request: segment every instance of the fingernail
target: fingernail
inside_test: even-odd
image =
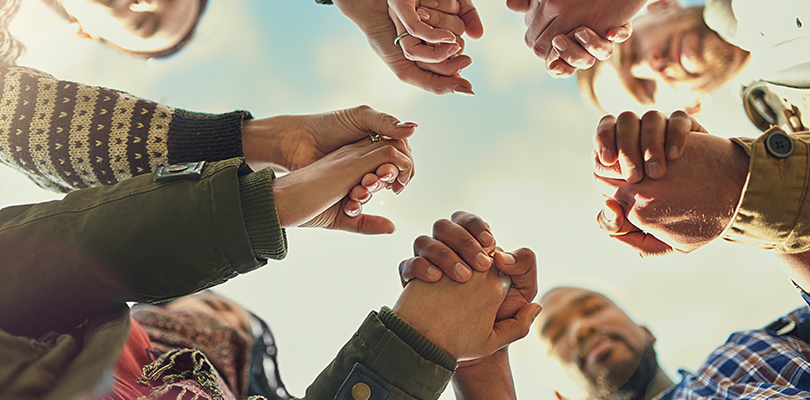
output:
[[[590,39],[589,35],[586,31],[582,30],[579,30],[581,31],[578,31],[574,34],[577,39],[583,44],[588,44],[588,43]]]
[[[430,18],[430,14],[425,10],[420,8],[420,9],[417,10],[417,13],[421,20],[426,21],[428,21]]]
[[[417,124],[413,122],[400,122],[396,124],[397,129],[398,128],[412,128],[418,127],[418,124]]]
[[[637,169],[636,167],[633,167],[628,170],[625,178],[626,182],[631,183],[636,183],[640,181],[641,179],[641,175]]]
[[[629,33],[628,31],[624,29],[620,31],[614,36],[613,41],[619,42],[623,42],[629,38]]]
[[[515,258],[512,254],[504,252],[505,253],[502,253],[504,257],[504,260],[505,264],[510,265],[517,263]]]
[[[394,175],[392,174],[388,174],[384,176],[378,179],[380,179],[380,180],[388,183],[392,183],[394,179]]]
[[[468,58],[459,65],[459,69],[463,69],[467,67],[473,63],[473,60],[470,58]]]
[[[459,86],[454,88],[454,93],[464,96],[471,97],[475,96],[475,94],[470,88],[462,87],[464,86]]]
[[[557,75],[561,75],[564,73],[564,69],[559,65],[557,65],[551,69],[551,72],[555,73]]]
[[[602,160],[613,160],[615,156],[611,150],[607,148],[602,148],[601,152],[602,154]]]
[[[368,201],[371,197],[372,196],[370,192],[368,192],[363,198],[359,199],[357,201],[364,202]]]
[[[379,180],[376,182],[371,186],[366,189],[371,193],[374,193],[378,191],[379,190],[381,185],[381,181]]]
[[[455,268],[456,271],[458,275],[462,278],[464,278],[468,276],[471,272],[469,268],[461,263],[456,263]]]
[[[536,309],[533,311],[534,318],[535,318],[540,314],[542,310],[542,306],[538,305],[534,308]],[[558,396],[559,398],[559,393]]]
[[[677,157],[678,156],[678,152],[679,150],[677,146],[673,145],[669,147],[668,152],[668,158],[673,159]]]
[[[646,164],[647,170],[647,174],[651,177],[653,178],[657,178],[661,176],[662,172],[662,170],[661,165],[657,162],[649,162]]]
[[[439,270],[436,267],[430,266],[427,271],[428,275],[432,278],[435,278],[439,276],[440,274]]]
[[[616,214],[615,213],[612,209],[608,207],[604,207],[602,211],[603,215],[603,219],[604,218],[606,222],[614,222],[616,218]]]
[[[348,210],[346,213],[347,215],[351,217],[355,217],[359,215],[361,211],[361,210],[359,207],[358,209],[352,210]]]
[[[489,266],[492,260],[489,256],[484,253],[480,252],[476,255],[476,260],[480,266],[484,267]]]
[[[479,236],[479,243],[485,247],[489,246],[494,240],[494,238],[492,234],[487,231],[483,231]]]
[[[567,49],[568,45],[567,41],[564,36],[555,36],[552,41],[552,45],[560,51],[564,51]]]

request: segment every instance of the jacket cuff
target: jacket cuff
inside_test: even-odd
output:
[[[756,139],[731,139],[737,144],[741,146],[750,157],[749,171],[739,205],[723,237],[728,241],[766,249],[773,249],[785,253],[795,253],[810,249],[810,239],[808,207],[805,207],[810,157],[810,153],[806,139],[810,139],[810,134],[786,135],[777,127],[773,127]],[[792,144],[792,152],[786,155],[768,148],[773,139],[772,136],[787,137]]]
[[[254,118],[248,111],[235,111],[224,114],[209,114],[192,112],[179,109],[175,109],[169,128],[167,140],[169,164],[175,164],[200,161],[216,161],[243,156],[242,141],[242,121]]]
[[[425,337],[415,329],[402,320],[387,306],[383,306],[379,314],[379,319],[384,325],[425,359],[437,364],[448,370],[453,371],[457,368],[457,363],[450,355],[441,349]]]
[[[280,225],[273,198],[272,181],[275,177],[273,172],[269,167],[262,170],[245,175],[239,177],[239,192],[245,226],[252,249],[257,258],[281,260],[287,256],[287,242],[285,230]]]

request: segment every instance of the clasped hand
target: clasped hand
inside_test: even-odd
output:
[[[676,251],[686,253],[694,250],[718,238],[729,224],[739,201],[748,170],[748,157],[740,147],[728,140],[709,135],[697,121],[683,111],[677,111],[668,118],[660,112],[650,111],[640,118],[631,112],[621,113],[618,118],[607,115],[599,123],[594,140],[595,147],[593,176],[595,188],[606,197],[605,206],[597,219],[601,227],[614,238],[636,249],[641,256],[662,255]]]

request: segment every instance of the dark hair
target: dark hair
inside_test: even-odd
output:
[[[134,51],[123,48],[112,42],[108,41],[104,38],[100,38],[100,42],[120,52],[133,57],[142,59],[161,58],[172,56],[184,48],[193,38],[199,23],[206,8],[208,0],[199,0],[200,4],[198,12],[194,22],[184,37],[174,45],[166,49],[155,51]]]

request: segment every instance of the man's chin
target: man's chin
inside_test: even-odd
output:
[[[651,342],[647,341],[640,359],[632,357],[614,362],[601,368],[597,376],[588,379],[588,388],[589,398],[595,400],[631,400],[643,396],[650,382],[658,371],[657,357]]]

